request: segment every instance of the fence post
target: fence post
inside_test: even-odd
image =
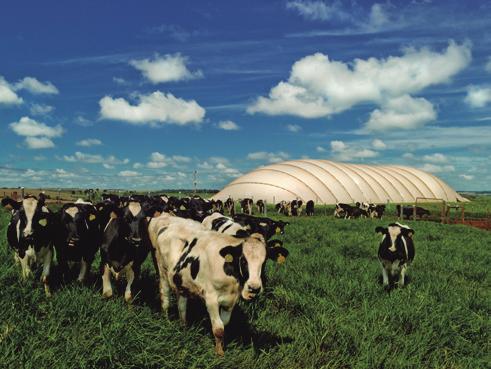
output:
[[[416,206],[417,205],[413,204],[413,220],[416,221]]]

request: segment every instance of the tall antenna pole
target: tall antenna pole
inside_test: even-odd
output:
[[[194,194],[196,194],[197,190],[197,170],[194,170],[193,175],[193,184]]]

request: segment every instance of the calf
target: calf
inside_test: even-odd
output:
[[[240,205],[243,213],[247,214],[252,215],[253,204],[253,200],[249,198],[245,198],[240,201]]]
[[[238,223],[235,223],[233,219],[226,217],[219,213],[214,213],[206,217],[202,222],[204,228],[226,234],[235,236],[240,237],[249,236],[250,226],[244,226]]]
[[[66,276],[68,271],[68,262],[80,262],[80,269],[77,281],[83,282],[91,268],[92,263],[101,243],[100,223],[99,222],[96,209],[91,203],[83,203],[79,201],[75,203],[65,204],[56,215],[56,219],[54,229],[54,244],[57,256],[57,260],[63,274]]]
[[[369,208],[368,209],[368,213],[370,217],[371,218],[375,218],[382,219],[383,214],[384,214],[386,206],[384,204],[378,205],[370,204]]]
[[[265,205],[264,201],[260,199],[256,202],[256,206],[259,214],[264,214],[265,212]]]
[[[233,199],[229,197],[225,202],[224,206],[228,213],[228,215],[233,217],[235,214],[235,203]]]
[[[306,215],[309,216],[313,216],[314,214],[314,201],[312,200],[308,200],[306,204]]]
[[[144,214],[144,206],[139,202],[130,199],[126,208],[119,208],[109,205],[104,208],[102,213],[103,223],[103,229],[101,251],[101,262],[103,289],[102,295],[107,298],[112,296],[113,292],[110,279],[112,274],[117,281],[122,275],[126,275],[127,283],[124,296],[126,302],[132,301],[132,293],[131,289],[133,281],[138,277],[142,264],[151,250],[152,250],[148,234],[148,224],[147,217],[154,214]]]
[[[2,205],[11,211],[12,216],[7,229],[7,240],[9,245],[15,252],[15,257],[20,263],[22,270],[22,277],[25,279],[32,275],[31,267],[34,264],[42,264],[43,268],[41,278],[44,288],[46,296],[50,296],[49,278],[51,265],[53,255],[52,236],[51,238],[53,222],[51,212],[40,202],[33,196],[28,196],[20,203],[13,201],[2,201]]]
[[[348,204],[342,203],[337,203],[335,208],[334,215],[335,217],[340,218],[347,218],[349,213],[353,212],[352,211],[355,207],[352,206]]]
[[[262,234],[265,239],[268,240],[275,234],[284,234],[285,226],[290,224],[287,222],[281,221],[275,221],[269,218],[263,217],[257,217],[245,214],[239,214],[233,217],[234,221],[244,226],[248,226],[251,233],[256,232]]]
[[[293,200],[290,204],[290,215],[295,216],[300,216],[301,214],[303,204],[302,200]]]
[[[402,209],[402,218],[407,219],[409,219],[414,216],[414,212],[416,212],[416,217],[417,217],[421,218],[430,216],[430,211],[421,207],[405,206],[403,206]],[[401,206],[397,205],[396,207],[397,211],[397,216],[400,217],[401,215]]]
[[[179,315],[182,322],[186,322],[187,299],[191,297],[198,297],[204,301],[211,321],[212,329],[215,339],[215,352],[220,356],[224,355],[224,344],[225,326],[229,323],[234,307],[240,296],[245,300],[251,300],[261,292],[263,287],[261,276],[266,256],[280,262],[286,258],[288,251],[282,247],[268,247],[262,235],[255,233],[246,238],[241,239],[211,231],[200,229],[200,225],[192,221],[171,224],[159,229],[158,220],[149,227],[152,244],[156,250],[160,279],[160,289],[162,310],[167,316],[170,288],[174,291],[177,297]]]
[[[384,287],[388,288],[390,280],[398,278],[398,284],[401,288],[405,283],[405,274],[409,264],[413,261],[415,254],[415,250],[412,237],[415,231],[407,226],[397,223],[392,223],[386,228],[380,226],[375,228],[375,231],[383,235],[378,251],[378,257],[382,267],[383,281]]]

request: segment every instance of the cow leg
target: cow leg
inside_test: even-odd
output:
[[[77,280],[79,283],[83,283],[86,277],[87,271],[89,268],[90,270],[89,264],[82,256],[80,270]]]
[[[178,294],[177,298],[179,315],[181,321],[185,326],[186,324],[187,302],[188,299],[182,295],[180,294]]]
[[[398,283],[399,287],[403,287],[405,285],[405,281],[406,265],[403,265],[401,269],[401,270]]]
[[[213,333],[215,338],[215,351],[217,355],[222,356],[224,355],[224,325],[221,319],[220,314],[220,308],[216,297],[212,298],[208,297],[205,302],[206,304],[207,310],[209,314],[212,326]]]
[[[165,316],[168,317],[169,299],[170,289],[169,284],[167,278],[167,273],[164,267],[158,262],[157,264],[159,271],[159,287],[162,311]],[[158,261],[158,256],[157,259]]]
[[[49,284],[49,279],[51,263],[53,255],[51,248],[49,248],[46,252],[43,259],[43,269],[41,279],[44,286],[45,293],[47,297],[50,297],[51,295]]]
[[[24,280],[28,278],[31,274],[32,276],[32,272],[30,268],[29,258],[30,258],[28,254],[26,253],[24,257],[22,258],[19,257],[20,263],[21,265],[22,277]]]
[[[102,295],[104,298],[108,298],[112,297],[113,293],[110,278],[110,274],[111,274],[109,266],[106,263],[104,266],[104,270],[102,275],[102,279],[103,289]]]
[[[136,272],[133,270],[133,266],[131,266],[126,269],[126,275],[127,283],[124,297],[125,301],[129,303],[130,302],[132,298],[131,287],[134,281]]]
[[[14,262],[16,265],[20,265],[21,264],[21,260],[16,252],[14,250]]]
[[[387,287],[389,284],[389,278],[388,273],[385,267],[382,264],[382,269],[383,283],[384,287]]]

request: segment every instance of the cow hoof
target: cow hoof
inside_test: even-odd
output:
[[[106,290],[108,291],[103,291],[102,297],[105,298],[111,298],[113,294],[112,290]]]
[[[130,293],[125,293],[124,298],[125,302],[130,303],[132,300],[132,294]]]
[[[215,349],[216,354],[221,357],[225,356],[224,355],[224,352],[223,347],[218,347],[218,345]]]

